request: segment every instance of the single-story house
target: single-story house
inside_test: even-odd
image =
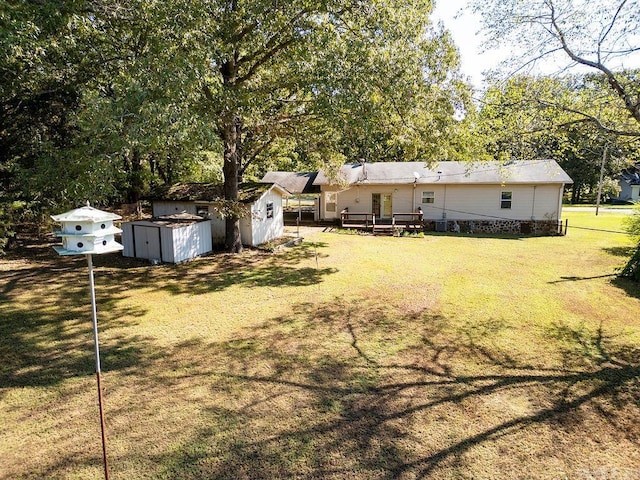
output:
[[[498,233],[557,233],[561,219],[563,190],[565,185],[573,182],[554,160],[542,159],[529,161],[493,162],[460,162],[446,161],[429,164],[425,162],[391,162],[346,164],[332,177],[320,171],[313,183],[320,187],[319,204],[319,220],[334,221],[349,225],[366,224],[419,223],[427,229],[454,231],[468,231]]]
[[[223,186],[219,184],[201,183],[181,183],[168,187],[164,187],[155,191],[151,197],[153,217],[158,217],[183,213],[200,216],[208,219],[211,225],[212,244],[224,244],[226,228],[223,213],[227,204],[224,200]],[[272,183],[248,183],[239,184],[239,203],[244,206],[245,213],[240,216],[240,228],[241,240],[244,245],[255,246],[266,243],[282,236],[284,231],[282,199],[289,195],[288,191],[279,185]]]
[[[154,262],[177,263],[194,258],[212,251],[211,223],[203,217],[182,212],[172,215],[167,215],[145,220],[140,220],[122,223],[122,230],[123,256],[150,260]]]
[[[619,183],[621,190],[618,199],[620,200],[627,201],[640,202],[640,163],[636,163],[622,171],[619,177]]]

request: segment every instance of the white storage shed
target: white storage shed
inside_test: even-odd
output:
[[[239,185],[239,203],[243,205],[246,213],[240,217],[240,226],[241,240],[244,245],[255,246],[263,244],[281,237],[284,233],[283,196],[291,195],[284,187],[271,183],[247,182]],[[211,231],[212,240],[214,244],[224,244],[226,227],[222,212],[225,204],[222,184],[183,183],[162,188],[154,192],[152,199],[153,216],[157,216],[182,213],[200,216],[209,220]]]
[[[142,220],[122,223],[122,242],[124,247],[123,256],[128,257],[147,259],[153,262],[178,263],[207,253],[212,251],[211,223],[199,216],[182,213],[163,216],[147,220]]]

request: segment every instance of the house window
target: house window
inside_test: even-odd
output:
[[[274,206],[273,202],[268,202],[266,205],[266,215],[267,219],[269,219],[273,218],[274,214]]]
[[[209,212],[209,207],[206,205],[196,205],[196,215],[204,217],[207,217]]]
[[[511,209],[512,203],[512,192],[508,191],[503,191],[501,194],[501,209]]]
[[[435,192],[431,191],[423,191],[422,194],[422,203],[425,204],[431,204],[435,202]]]
[[[336,212],[337,206],[337,193],[333,192],[326,192],[325,197],[326,202],[325,204],[325,208],[326,212]]]

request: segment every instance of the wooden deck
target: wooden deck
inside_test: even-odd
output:
[[[422,231],[423,227],[423,213],[393,213],[391,218],[381,218],[369,213],[361,213],[341,211],[341,227],[348,229],[356,229],[370,231],[374,234],[395,235],[400,235],[404,230],[415,231]]]

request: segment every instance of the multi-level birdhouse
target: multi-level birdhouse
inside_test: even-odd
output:
[[[88,205],[57,215],[51,215],[52,219],[62,224],[61,229],[53,233],[62,238],[62,246],[54,246],[55,250],[61,255],[94,254],[100,254],[118,251],[123,249],[122,245],[115,241],[115,234],[123,232],[112,223],[122,218],[118,215],[96,209]]]

